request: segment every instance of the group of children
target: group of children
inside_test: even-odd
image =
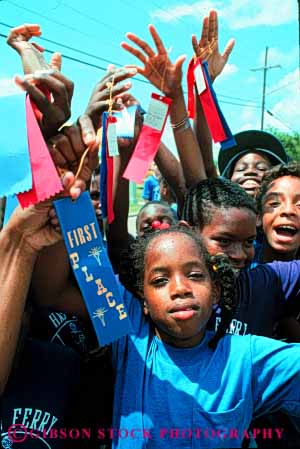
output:
[[[58,72],[59,58],[55,59],[55,70],[34,73],[45,68],[41,53],[30,42],[30,37],[41,34],[38,25],[26,25],[13,29],[7,41],[21,54],[26,76],[17,80],[41,111],[40,126],[56,166],[64,171],[64,190],[75,200],[89,185],[98,223],[107,240],[107,248],[131,325],[131,331],[105,348],[99,348],[81,292],[76,283],[51,200],[23,209],[18,207],[0,233],[0,337],[1,443],[3,448],[112,448],[125,449],[267,447],[295,447],[300,441],[300,336],[300,264],[298,257],[300,242],[300,167],[297,161],[289,162],[281,143],[267,132],[258,131],[237,133],[235,147],[219,153],[219,177],[212,163],[212,144],[201,105],[197,103],[193,130],[188,119],[182,85],[182,56],[173,65],[155,27],[149,27],[155,48],[132,33],[126,34],[135,47],[124,42],[121,46],[139,59],[143,66],[109,70],[96,86],[84,114],[70,127],[61,128],[69,113],[72,93],[71,82]],[[114,177],[114,221],[108,226],[102,219],[98,188],[97,130],[100,126],[102,113],[108,109],[110,95],[114,111],[138,103],[128,91],[131,85],[122,82],[137,73],[141,74],[171,100],[170,117],[180,161],[176,159],[164,144],[160,144],[154,161],[173,196],[171,203],[145,197],[146,202],[137,215],[135,238],[128,233],[129,182],[122,175],[141,131],[143,117],[137,108],[134,139],[121,142]],[[230,42],[222,56],[218,48],[217,13],[213,11],[204,19],[201,40],[193,40],[194,53],[203,55],[208,47],[207,63],[213,81],[221,72],[234,45]],[[74,177],[87,145],[90,149],[79,177]],[[56,94],[49,100],[40,87]]]

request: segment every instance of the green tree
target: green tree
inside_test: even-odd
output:
[[[291,160],[295,160],[300,162],[300,133],[296,132],[289,133],[281,131],[275,128],[268,128],[267,131],[268,131],[274,135],[280,140],[284,147],[287,153]]]

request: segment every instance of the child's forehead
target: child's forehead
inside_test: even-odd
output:
[[[200,246],[197,242],[191,235],[174,231],[175,232],[159,233],[151,240],[148,246],[146,253],[148,256],[154,252],[163,256],[169,253],[177,252],[182,255],[188,252],[192,252],[197,254],[201,259],[202,253]]]
[[[280,189],[284,191],[284,193],[289,194],[293,194],[295,193],[294,188],[296,188],[299,192],[300,182],[300,177],[291,175],[283,175],[285,176],[280,176],[276,178],[271,181],[267,188],[267,192],[274,190]]]

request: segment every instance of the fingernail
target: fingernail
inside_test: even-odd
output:
[[[132,84],[131,82],[126,82],[128,83],[125,83],[124,87],[129,88],[133,85]]]
[[[136,74],[137,73],[137,69],[136,69],[132,68],[134,69],[128,69],[128,72],[132,74]]]
[[[96,137],[92,134],[94,133],[90,133],[90,132],[86,134],[85,133],[84,139],[86,144],[89,145],[93,142],[94,142],[95,138]]]

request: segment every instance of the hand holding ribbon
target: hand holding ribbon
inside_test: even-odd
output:
[[[212,81],[213,82],[217,76],[221,73],[224,68],[233,49],[235,42],[233,38],[229,40],[226,46],[223,54],[220,53],[218,43],[218,17],[216,11],[211,10],[208,17],[204,17],[203,21],[201,37],[199,43],[195,35],[192,36],[192,44],[196,57],[201,58],[202,61],[207,61],[209,74]]]
[[[127,82],[124,84],[119,84],[123,81],[133,76],[138,72],[134,69],[119,68],[119,69],[111,68],[105,75],[96,85],[92,93],[86,109],[83,115],[78,119],[78,123],[82,131],[82,138],[87,147],[96,143],[96,131],[101,126],[102,118],[102,113],[108,109],[110,105],[110,95],[114,101],[111,105],[113,110],[119,110],[123,108],[123,105],[119,103],[115,100],[115,97],[127,91],[131,86],[131,82]],[[111,90],[109,85],[114,79],[114,84]]]
[[[47,139],[56,134],[58,130],[68,119],[71,114],[71,101],[74,87],[73,82],[57,71],[53,70],[32,75],[27,75],[24,77],[16,76],[15,81],[23,90],[27,92],[34,103],[42,114],[42,118],[39,123],[43,136]],[[46,90],[52,94],[53,101],[42,90]]]
[[[185,54],[181,56],[175,61],[174,65],[170,60],[167,51],[158,33],[153,25],[149,25],[149,30],[155,45],[157,52],[155,53],[154,51],[148,44],[133,33],[127,33],[126,37],[138,46],[139,50],[124,42],[121,43],[121,47],[139,59],[144,65],[144,67],[140,67],[135,65],[126,67],[134,67],[142,75],[146,78],[157,88],[170,98],[176,97],[176,92],[180,89],[182,80],[182,66],[186,58]]]

